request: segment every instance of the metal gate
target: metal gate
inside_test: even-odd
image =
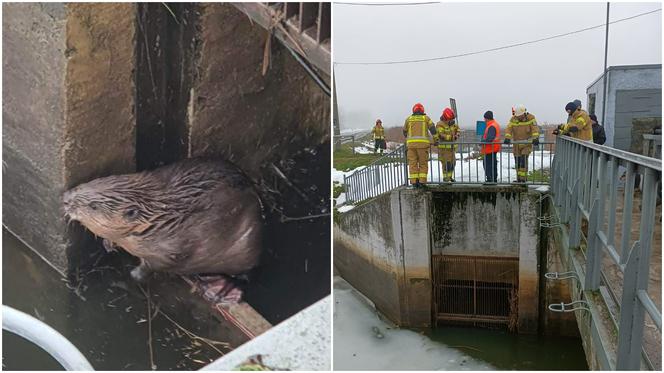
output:
[[[436,326],[443,324],[466,325],[485,327],[506,327],[510,330],[514,330],[517,322],[518,308],[518,258],[465,256],[451,255],[432,255],[433,296],[434,320]]]

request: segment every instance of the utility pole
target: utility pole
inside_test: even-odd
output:
[[[602,118],[602,125],[605,125],[605,116],[607,101],[607,88],[608,68],[607,64],[608,60],[608,53],[609,31],[609,16],[610,4],[611,3],[607,2],[606,11],[606,22],[605,29],[606,27],[605,40],[605,56],[604,63],[603,86],[603,95]]]
[[[340,131],[338,109],[337,98],[336,81],[336,77],[335,70],[333,65],[332,75],[333,83],[333,136],[334,150],[338,150],[341,146]]]

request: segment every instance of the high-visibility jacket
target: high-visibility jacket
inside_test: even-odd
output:
[[[494,120],[490,120],[486,122],[486,126],[481,140],[486,140],[490,128],[494,128],[496,133],[495,137],[493,140],[493,144],[487,145],[481,145],[481,154],[489,154],[499,152],[501,147],[500,132],[500,127],[498,123]]]
[[[569,133],[571,137],[576,138],[583,140],[589,141],[593,141],[592,124],[589,116],[586,111],[581,109],[577,109],[572,115],[570,120],[563,128],[562,133],[564,134]],[[578,130],[574,132],[569,131],[574,127],[578,129]]]
[[[460,130],[458,124],[451,124],[447,121],[439,121],[436,125],[436,135],[434,136],[434,140],[440,142],[451,142],[455,141],[458,137]],[[456,149],[456,146],[449,144],[439,144],[438,147],[440,149]]]
[[[384,127],[380,126],[374,126],[372,130],[372,135],[373,133],[374,140],[383,139],[385,139],[384,131]]]
[[[519,120],[516,116],[512,116],[506,128],[504,138],[515,141],[530,141],[539,137],[539,129],[535,118],[532,114],[528,113],[524,121]],[[515,144],[513,148],[514,155],[527,155],[531,153],[532,149],[532,145],[528,144]]]
[[[432,120],[425,114],[413,114],[406,119],[404,124],[403,131],[406,137],[407,148],[428,148],[430,145],[430,138],[428,129],[433,126]]]

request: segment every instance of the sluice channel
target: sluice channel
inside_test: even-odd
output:
[[[334,237],[335,266],[340,276],[370,301],[369,309],[374,308],[384,319],[402,328],[421,332],[427,339],[427,343],[453,349],[465,356],[468,364],[487,363],[483,369],[584,370],[588,369],[574,314],[549,312],[546,305],[569,297],[568,282],[547,282],[544,273],[559,264],[543,233],[539,218],[542,214],[542,191],[523,186],[491,186],[453,185],[431,187],[425,191],[400,188],[377,197],[343,214],[336,222]],[[352,344],[351,339],[344,341],[344,334],[338,331],[335,318],[335,344]],[[387,342],[375,341],[376,346],[385,345],[384,354],[390,354]],[[428,369],[436,369],[437,359],[430,357]],[[385,338],[408,338],[397,334],[389,335],[382,332]],[[451,361],[457,361],[458,356],[448,353]],[[342,358],[334,349],[336,362]],[[345,306],[337,304],[340,313]]]
[[[435,326],[450,325],[462,325],[493,328],[504,327],[513,331],[516,327],[518,312],[518,258],[465,257],[461,256],[435,255],[432,258],[433,307]]]

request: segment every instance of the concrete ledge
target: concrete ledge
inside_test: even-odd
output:
[[[331,295],[321,300],[290,318],[249,342],[241,346],[225,356],[206,366],[203,370],[229,371],[234,370],[259,356],[264,365],[274,370],[292,370],[325,371],[331,370]]]

